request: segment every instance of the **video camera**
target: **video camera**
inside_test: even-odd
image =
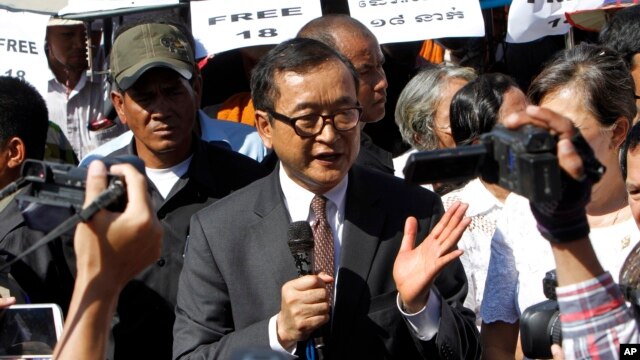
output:
[[[21,171],[21,184],[30,186],[26,192],[21,193],[16,196],[18,205],[28,227],[43,232],[49,232],[64,221],[81,210],[84,203],[86,185],[87,169],[70,165],[27,159],[23,165]],[[121,176],[109,174],[107,189],[120,188],[123,194],[107,207],[107,211],[122,212],[126,205],[126,197],[124,180]],[[133,165],[144,173],[144,163],[136,157],[126,157],[110,159],[101,159],[108,167],[112,164],[126,162]]]
[[[523,354],[528,358],[535,359],[548,359],[552,358],[551,349],[551,344],[562,344],[562,335],[558,304],[555,289],[558,285],[555,270],[551,270],[546,273],[542,281],[543,285],[543,291],[547,300],[533,305],[524,310],[520,318],[520,335]]]
[[[404,169],[405,179],[410,182],[419,184],[459,182],[473,179],[479,176],[487,182],[497,184],[506,189],[526,197],[531,201],[537,202],[558,200],[561,194],[560,169],[556,154],[556,140],[548,131],[528,124],[516,130],[510,130],[501,125],[496,125],[492,131],[480,136],[480,144],[416,153],[410,156]]]

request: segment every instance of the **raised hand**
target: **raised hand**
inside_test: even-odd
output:
[[[422,309],[426,304],[431,285],[436,277],[445,266],[462,254],[462,250],[457,249],[457,243],[470,222],[464,215],[468,207],[467,204],[456,202],[448,209],[435,227],[419,246],[414,248],[417,231],[417,221],[413,216],[406,219],[402,244],[394,264],[393,275],[401,300],[406,311],[414,313]]]

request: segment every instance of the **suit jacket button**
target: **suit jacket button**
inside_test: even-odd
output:
[[[161,267],[162,267],[166,264],[166,260],[163,258],[161,258],[157,260],[157,265]]]

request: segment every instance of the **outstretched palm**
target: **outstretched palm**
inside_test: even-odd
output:
[[[441,270],[449,263],[461,255],[463,253],[456,246],[466,228],[470,222],[469,218],[464,217],[468,205],[456,201],[445,213],[442,218],[420,245],[414,249],[417,227],[417,220],[412,217],[407,218],[405,225],[402,243],[394,264],[393,275],[396,286],[403,304],[409,312],[416,312],[425,306],[428,294],[432,283]]]

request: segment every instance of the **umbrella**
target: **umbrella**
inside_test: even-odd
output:
[[[605,0],[603,4],[599,7],[594,9],[583,10],[567,13],[565,14],[568,21],[572,26],[585,31],[599,32],[607,21],[614,13],[623,8],[636,5],[640,2],[640,0]]]

